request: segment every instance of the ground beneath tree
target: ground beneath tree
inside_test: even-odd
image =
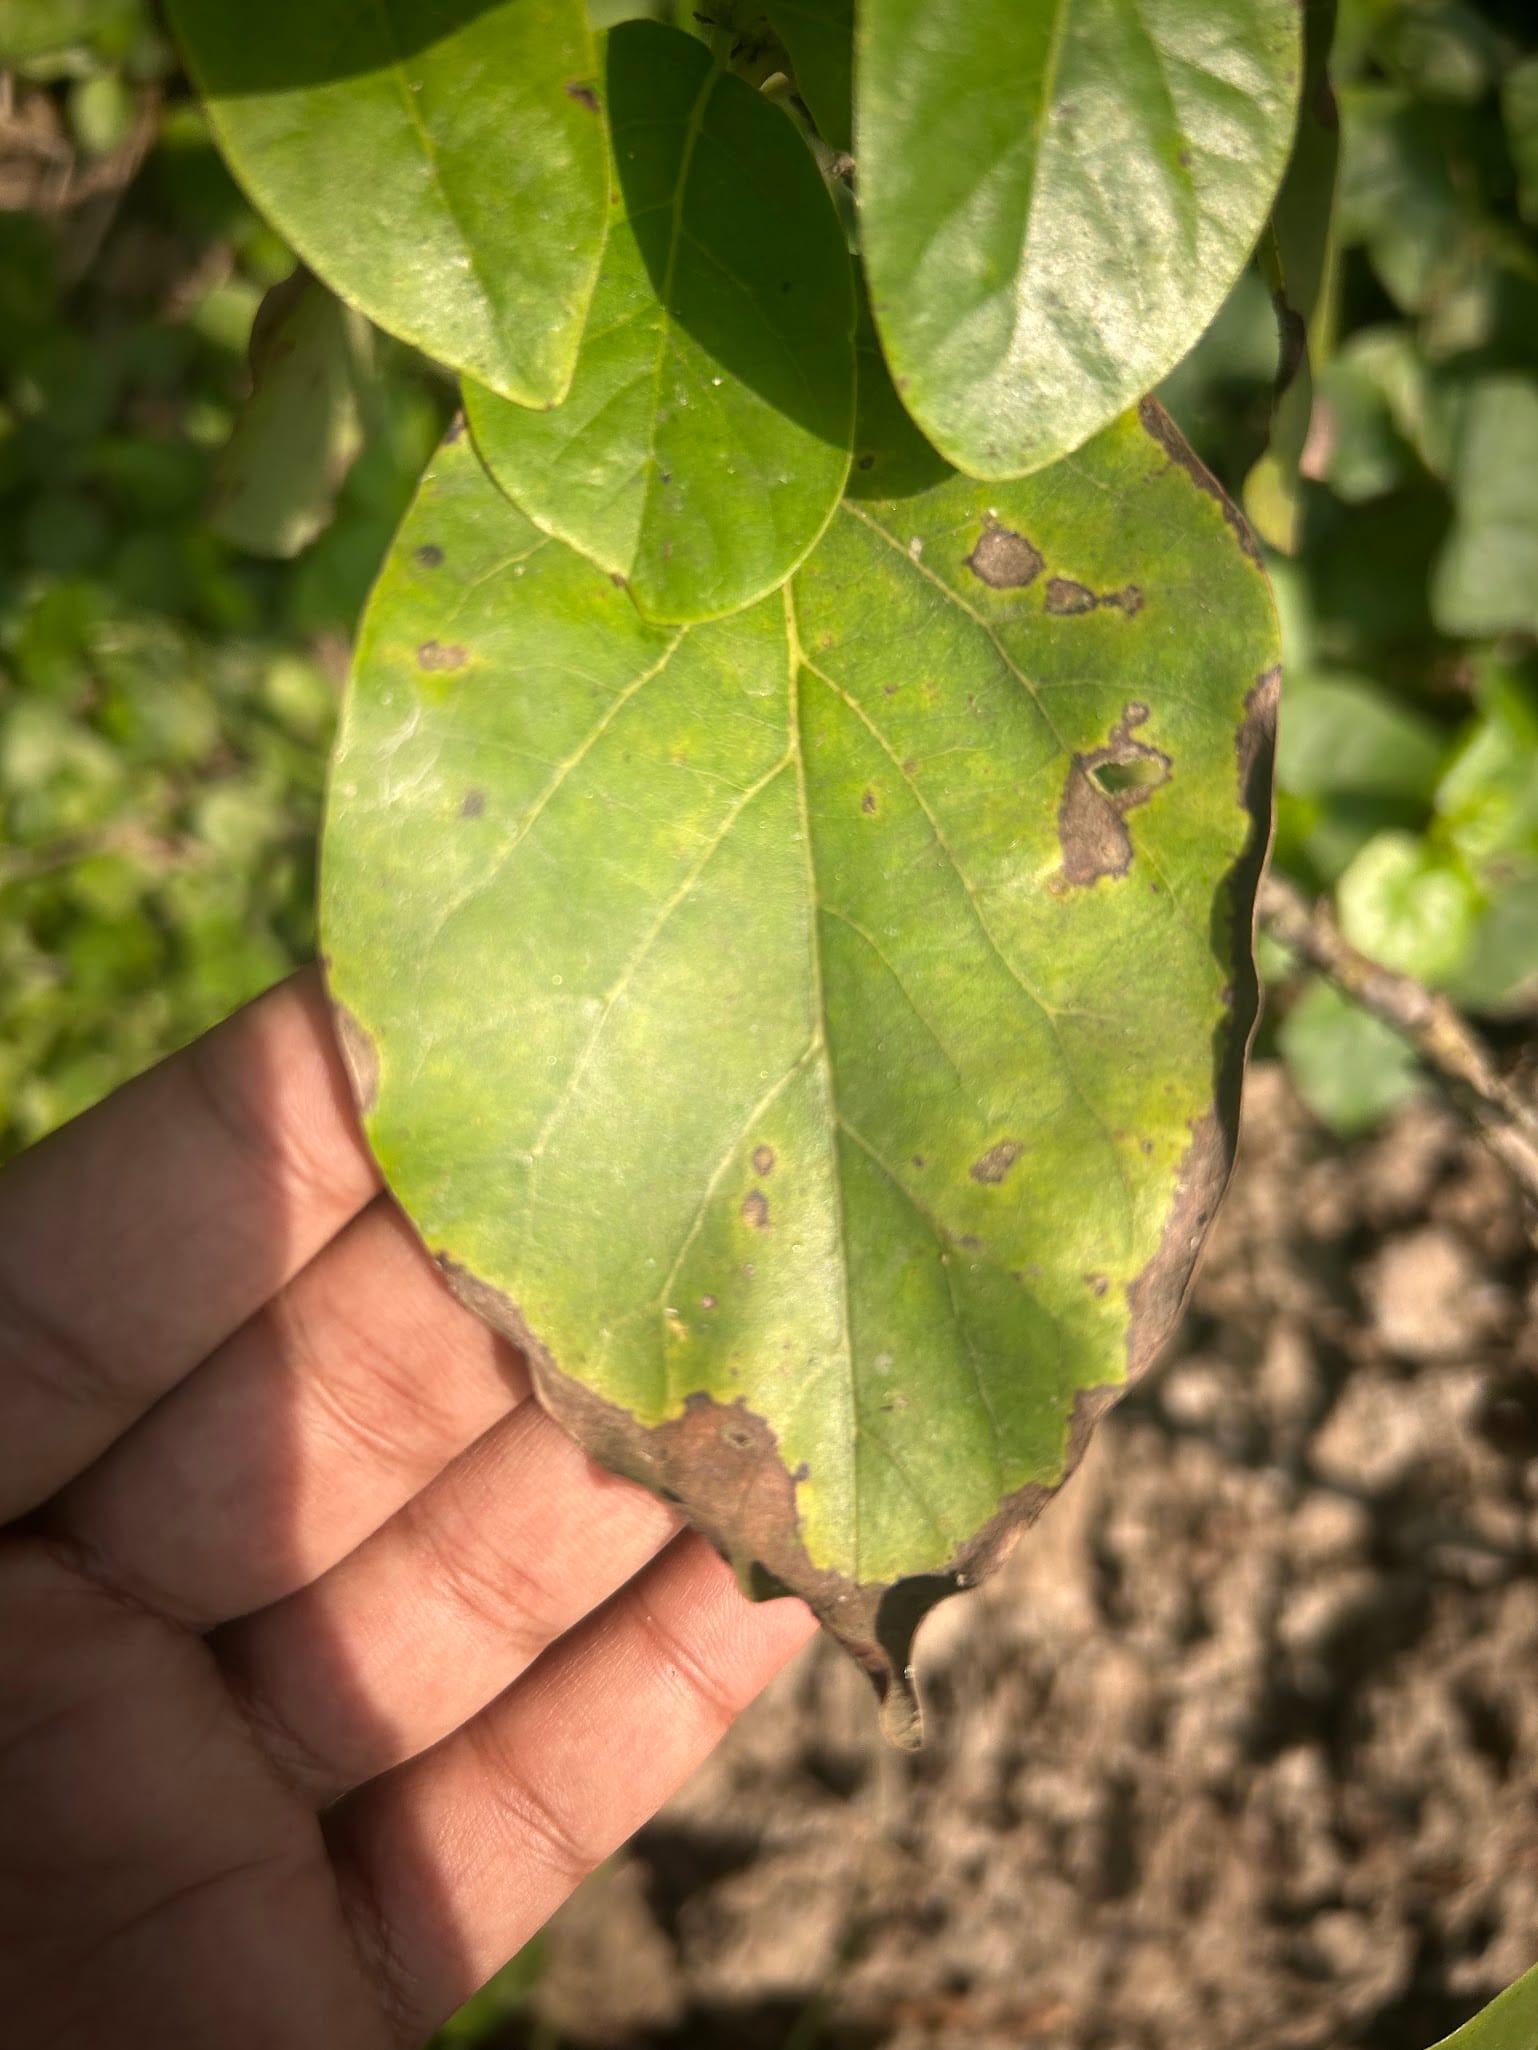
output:
[[[799,2050],[1423,2050],[1538,1957],[1538,1269],[1504,1178],[1445,1112],[1419,1105],[1376,1142],[1346,1154],[1308,1122],[1278,1070],[1262,1066],[1252,1079],[1241,1166],[1176,1351],[1104,1426],[1090,1460],[995,1583],[940,1610],[920,1640],[930,1748],[913,1760],[882,1749],[865,1684],[830,1646],[820,1645],[755,1708],[689,1789],[555,1922],[538,2003],[540,2040],[577,2045]]]

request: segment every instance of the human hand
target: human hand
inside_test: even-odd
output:
[[[394,2050],[417,2043],[527,1939],[587,1872],[646,1819],[813,1628],[800,1603],[747,1604],[711,1550],[647,1493],[599,1472],[531,1399],[523,1362],[454,1300],[380,1184],[355,1120],[314,974],[292,980],[6,1168],[0,1182],[0,1537],[0,2013],[17,2045],[164,2050]]]

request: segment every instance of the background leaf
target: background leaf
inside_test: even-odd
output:
[[[359,384],[369,376],[370,338],[366,323],[314,280],[298,273],[268,294],[253,326],[250,353],[253,387],[216,466],[209,524],[225,539],[256,554],[285,558],[298,554],[330,521],[344,477],[361,449],[364,434]]]
[[[634,21],[611,32],[606,53],[607,93],[620,198],[572,388],[563,406],[541,414],[512,406],[470,383],[466,398],[475,441],[497,481],[536,522],[627,582],[643,612],[657,620],[697,620],[736,609],[777,585],[810,547],[832,513],[847,474],[854,399],[852,271],[842,232],[817,168],[786,114],[714,64],[698,41],[660,24]]]
[[[1315,981],[1282,1020],[1277,1039],[1301,1098],[1314,1115],[1344,1138],[1370,1131],[1421,1087],[1416,1058],[1400,1035],[1329,985]]]
[[[1479,382],[1470,395],[1462,419],[1454,465],[1455,524],[1436,569],[1432,590],[1433,612],[1439,627],[1448,634],[1538,630],[1538,381],[1500,376]]]
[[[988,479],[1024,474],[1077,447],[1172,367],[1201,333],[1249,256],[1288,160],[1301,47],[1297,0],[1149,0],[1135,9],[1107,0],[1057,0],[1053,7],[1021,8],[1016,0],[867,0],[860,16],[856,138],[864,247],[879,332],[905,402],[934,443],[963,470]]]
[[[170,0],[170,15],[226,157],[257,203],[324,281],[385,329],[524,404],[557,402],[568,384],[599,260],[606,218],[605,150],[592,44],[581,0],[369,0],[273,0],[253,36],[250,15],[219,0]]]
[[[336,764],[325,854],[324,937],[377,1152],[396,1191],[467,1300],[532,1343],[543,1399],[608,1463],[670,1490],[729,1549],[750,1586],[802,1592],[888,1689],[898,1732],[909,1637],[923,1608],[989,1563],[1009,1522],[1033,1515],[1073,1459],[1095,1410],[1163,1338],[1225,1171],[1253,988],[1249,916],[1267,788],[1276,631],[1264,581],[1165,418],[1151,408],[1102,435],[1071,468],[1002,492],[953,477],[914,497],[848,503],[789,590],[719,622],[670,631],[644,623],[610,582],[500,499],[463,443],[445,448],[399,538],[365,625]]]

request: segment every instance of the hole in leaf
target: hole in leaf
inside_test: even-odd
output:
[[[1130,790],[1158,787],[1168,778],[1168,766],[1161,755],[1144,754],[1125,761],[1108,761],[1089,767],[1088,773],[1098,789],[1109,798]]]

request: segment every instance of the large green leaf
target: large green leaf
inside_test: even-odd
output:
[[[812,159],[785,113],[717,65],[691,36],[648,21],[613,30],[606,51],[607,98],[623,207],[615,217],[571,393],[559,409],[534,413],[467,385],[471,430],[494,476],[536,523],[627,581],[640,608],[654,619],[694,621],[736,609],[777,586],[813,544],[832,513],[847,475],[854,402],[852,269],[834,208]]]
[[[1263,577],[1207,477],[1151,404],[1043,478],[986,492],[953,474],[912,496],[851,499],[788,589],[726,619],[671,631],[645,622],[605,575],[518,515],[460,442],[444,448],[403,528],[365,621],[338,750],[324,853],[323,942],[371,1138],[391,1184],[464,1297],[528,1345],[542,1397],[605,1462],[672,1494],[728,1551],[750,1589],[802,1593],[879,1681],[894,1734],[912,1727],[904,1673],[918,1616],[988,1567],[1070,1467],[1096,1414],[1164,1337],[1228,1168],[1243,1047],[1253,1013],[1252,910],[1268,791],[1277,632]],[[923,473],[892,458],[873,413],[855,473],[873,494]]]
[[[964,471],[992,479],[1028,473],[1078,446],[1173,366],[1201,334],[1249,256],[1288,159],[1301,58],[1297,0],[1062,0],[1031,7],[1014,0],[864,0],[860,16],[855,129],[864,247],[882,341],[907,404],[934,443]]]
[[[222,149],[250,195],[325,282],[382,327],[526,405],[555,404],[568,386],[600,256],[606,224],[606,155],[594,52],[582,0],[277,0],[261,9],[259,31],[248,9],[221,0],[169,0],[169,11]]]

